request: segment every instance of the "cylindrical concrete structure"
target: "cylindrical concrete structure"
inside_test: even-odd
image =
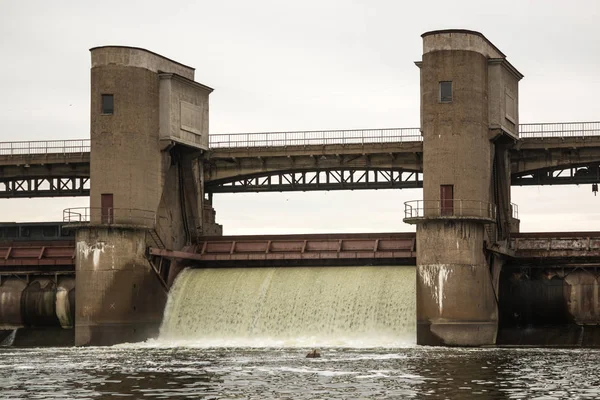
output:
[[[90,191],[90,206],[92,210],[92,222],[102,223],[100,213],[104,210],[104,222],[147,224],[155,223],[151,218],[144,222],[140,213],[134,215],[139,221],[131,221],[131,216],[122,209],[146,210],[156,212],[162,194],[164,163],[168,163],[168,153],[161,153],[159,142],[159,70],[174,72],[193,80],[193,68],[187,67],[143,49],[115,46],[92,48],[91,89],[91,173],[93,184]],[[111,196],[110,203],[102,204],[103,197]]]
[[[74,327],[75,311],[75,277],[62,277],[59,278],[56,290],[56,306],[55,304],[56,314],[62,328],[69,329]]]
[[[0,329],[16,329],[24,326],[22,314],[21,303],[22,294],[27,286],[26,280],[15,278],[3,278],[0,287]]]
[[[484,246],[487,225],[494,231],[495,207],[493,196],[494,145],[490,140],[490,117],[499,113],[489,100],[499,98],[496,91],[505,89],[505,82],[489,82],[489,60],[504,59],[504,55],[480,33],[461,30],[448,30],[423,33],[423,58],[419,65],[421,69],[421,110],[423,145],[424,196],[416,214],[406,220],[417,224],[417,343],[427,345],[446,345],[475,346],[495,343],[498,317],[497,300]]]
[[[25,278],[19,277],[3,278],[0,287],[0,329],[10,329],[44,327],[61,327],[65,329],[70,329],[74,327],[75,307],[75,278],[71,276],[48,277],[42,276],[32,276],[28,284]]]
[[[59,326],[59,322],[56,313],[56,284],[53,279],[45,278],[38,278],[29,284],[22,294],[21,301],[21,305],[24,324],[29,327],[46,326]]]
[[[146,232],[132,227],[123,227],[100,225],[92,225],[77,230],[76,267],[76,323],[75,345],[110,345],[118,343],[140,341],[157,335],[166,301],[166,291],[146,258]]]

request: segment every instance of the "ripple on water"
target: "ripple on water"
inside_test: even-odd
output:
[[[319,359],[305,359],[307,348],[278,349],[270,348],[216,348],[154,347],[129,345],[108,348],[0,349],[0,398],[102,398],[115,396],[161,398],[222,398],[245,399],[289,398],[298,399],[323,398],[439,398],[536,399],[569,398],[590,399],[600,397],[600,352],[595,350],[509,349],[448,349],[416,347],[393,349],[322,349],[323,357]]]

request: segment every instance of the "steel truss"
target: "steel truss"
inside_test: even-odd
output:
[[[58,197],[89,196],[90,190],[89,177],[34,177],[25,179],[17,178],[6,178],[0,179],[0,198],[20,198],[43,197]]]
[[[206,193],[264,192],[305,191],[330,190],[342,190],[418,188],[422,187],[422,172],[393,169],[332,169],[330,170],[296,171],[281,171],[244,176],[237,176],[232,178],[205,182]]]
[[[592,164],[564,166],[531,171],[526,173],[513,174],[511,180],[511,186],[541,185],[555,185],[578,184],[585,184],[600,183],[600,163],[590,163]]]

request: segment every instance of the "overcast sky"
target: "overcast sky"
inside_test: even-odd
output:
[[[177,1],[52,1],[0,0],[0,89],[0,141],[89,138],[89,47],[113,44],[143,47],[196,68],[196,80],[215,89],[210,99],[210,132],[217,133],[326,129],[417,127],[419,122],[419,72],[413,61],[422,59],[421,33],[434,29],[462,28],[480,31],[507,55],[510,62],[525,75],[520,86],[520,122],[588,121],[600,119],[600,29],[599,0],[531,1],[411,1],[387,0],[335,1],[331,0]],[[216,215],[226,234],[330,232],[414,231],[414,227],[403,223],[403,201],[422,198],[421,190],[399,190],[215,195]],[[519,204],[522,231],[600,230],[600,196],[593,197],[590,185],[577,186],[512,188],[513,201]],[[62,208],[88,205],[88,198],[59,199],[0,200],[0,221],[36,221],[61,220]]]

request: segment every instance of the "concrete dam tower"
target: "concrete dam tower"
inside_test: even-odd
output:
[[[511,225],[510,184],[510,164],[507,150],[518,137],[518,82],[523,76],[506,60],[506,56],[480,33],[466,30],[444,30],[423,33],[423,58],[417,63],[421,74],[421,122],[423,141],[423,165],[424,179],[423,200],[405,203],[405,222],[417,224],[417,344],[429,345],[479,346],[495,343],[498,325],[497,284],[502,252],[493,250],[505,248]]]
[[[143,340],[157,335],[167,295],[165,282],[170,274],[168,270],[159,270],[146,255],[147,247],[180,249],[195,242],[200,235],[221,235],[221,227],[214,222],[214,213],[204,194],[202,157],[208,146],[208,99],[212,89],[194,81],[194,69],[144,49],[118,46],[91,48],[91,150],[90,173],[91,185],[89,214],[81,217],[85,224],[73,224],[77,228],[75,345],[102,345]],[[70,221],[78,221],[70,215]]]

